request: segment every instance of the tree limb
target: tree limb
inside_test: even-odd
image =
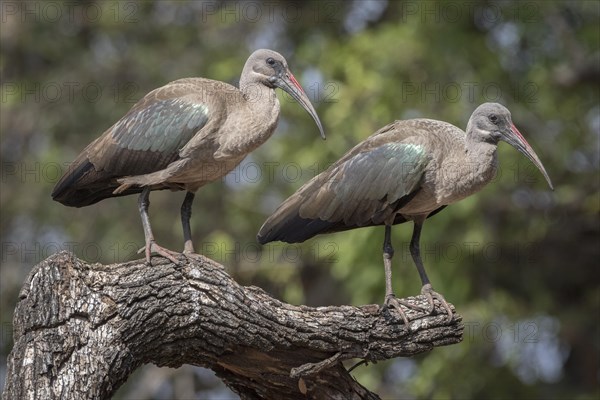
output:
[[[410,321],[408,330],[400,318],[374,305],[363,306],[317,307],[296,306],[280,302],[257,287],[243,287],[234,282],[222,266],[202,256],[193,256],[178,266],[160,258],[154,258],[152,267],[141,260],[112,265],[86,264],[67,251],[50,257],[34,267],[23,286],[14,317],[14,347],[9,358],[7,379],[3,398],[9,399],[94,399],[110,397],[135,369],[146,363],[172,367],[191,364],[212,369],[227,385],[244,399],[285,398],[374,399],[379,397],[355,381],[341,361],[356,358],[371,361],[413,356],[439,346],[457,343],[462,339],[463,325],[458,314],[448,323],[445,311],[436,303],[436,314],[424,317],[411,310],[405,311]],[[405,300],[426,307],[425,297],[417,296]]]

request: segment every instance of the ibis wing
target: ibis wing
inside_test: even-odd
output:
[[[116,179],[120,177],[151,173],[165,168],[179,156],[179,152],[209,121],[209,108],[196,93],[197,89],[187,80],[173,82],[149,93],[142,99],[122,118],[97,139],[85,148],[54,188],[52,195],[54,199],[66,205],[79,207],[91,204],[113,195],[113,190],[118,186]]]
[[[87,151],[87,156],[97,170],[103,170],[115,176],[139,175],[156,171],[163,169],[178,157],[180,151],[208,121],[208,109],[206,105],[196,102],[184,97],[171,99],[158,100],[143,107],[132,110],[112,127],[92,148],[94,152]]]
[[[359,153],[336,168],[328,174],[318,188],[305,198],[299,210],[301,218],[318,219],[334,222],[342,221],[346,224],[359,226],[379,223],[397,209],[394,205],[399,200],[415,191],[421,179],[427,158],[421,146],[408,143],[387,143],[366,152]]]
[[[285,201],[265,223],[258,234],[258,238],[261,243],[277,240],[292,242],[300,242],[317,234],[354,228],[363,226],[380,225],[411,199],[418,190],[428,159],[425,149],[420,145],[404,140],[399,142],[386,142],[376,147],[364,146],[365,151],[351,150],[352,155],[344,158],[324,172],[311,180]]]

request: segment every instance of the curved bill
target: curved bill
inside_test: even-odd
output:
[[[545,178],[551,189],[554,190],[553,186],[549,177],[542,163],[539,159],[537,155],[515,126],[514,124],[511,124],[511,129],[510,133],[502,133],[502,139],[511,145],[524,155],[538,168]]]
[[[274,85],[280,88],[293,97],[311,116],[319,128],[322,139],[326,139],[322,125],[318,116],[315,110],[300,84],[289,70],[288,70],[281,74],[273,81]]]

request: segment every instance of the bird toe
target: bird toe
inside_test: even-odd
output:
[[[428,314],[432,314],[435,308],[434,299],[438,300],[447,313],[448,315],[448,321],[452,320],[453,316],[452,310],[443,295],[433,290],[431,284],[425,284],[421,290],[421,294],[426,296],[429,304],[429,309],[427,310]]]
[[[150,241],[149,243],[138,251],[138,253],[145,251],[146,255],[147,263],[151,266],[151,254],[155,253],[169,260],[175,264],[179,266],[180,262],[177,258],[181,253],[174,252],[156,244],[154,241]]]
[[[382,310],[388,309],[392,310],[400,316],[403,320],[406,326],[409,322],[409,321],[405,311],[401,308],[404,307],[421,312],[426,311],[421,307],[416,305],[408,302],[402,299],[398,299],[394,294],[390,294],[386,296],[383,306]]]

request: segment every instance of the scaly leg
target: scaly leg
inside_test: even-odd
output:
[[[192,212],[191,209],[195,194],[188,191],[182,204],[181,209],[181,218],[183,230],[184,243],[184,247],[183,254],[194,254],[194,249],[191,235],[190,220]]]
[[[138,199],[138,205],[144,231],[145,239],[145,250],[146,259],[148,264],[151,264],[151,253],[154,252],[164,257],[177,264],[178,264],[178,260],[175,258],[178,254],[160,246],[155,243],[154,238],[150,224],[148,214],[150,188],[146,187],[141,193]]]
[[[402,306],[420,311],[424,311],[421,307],[414,305],[396,297],[393,292],[392,285],[392,278],[391,261],[394,254],[394,250],[391,243],[391,225],[385,225],[385,235],[383,247],[383,256],[385,272],[386,290],[384,305],[395,310],[401,317],[406,325],[408,325],[408,319],[401,307]]]
[[[411,255],[419,273],[422,284],[421,294],[426,296],[430,305],[429,314],[434,310],[434,298],[440,302],[447,312],[449,320],[452,320],[452,311],[448,304],[442,295],[434,291],[431,285],[422,262],[420,254],[420,237],[423,221],[414,220],[414,227],[410,247]]]

